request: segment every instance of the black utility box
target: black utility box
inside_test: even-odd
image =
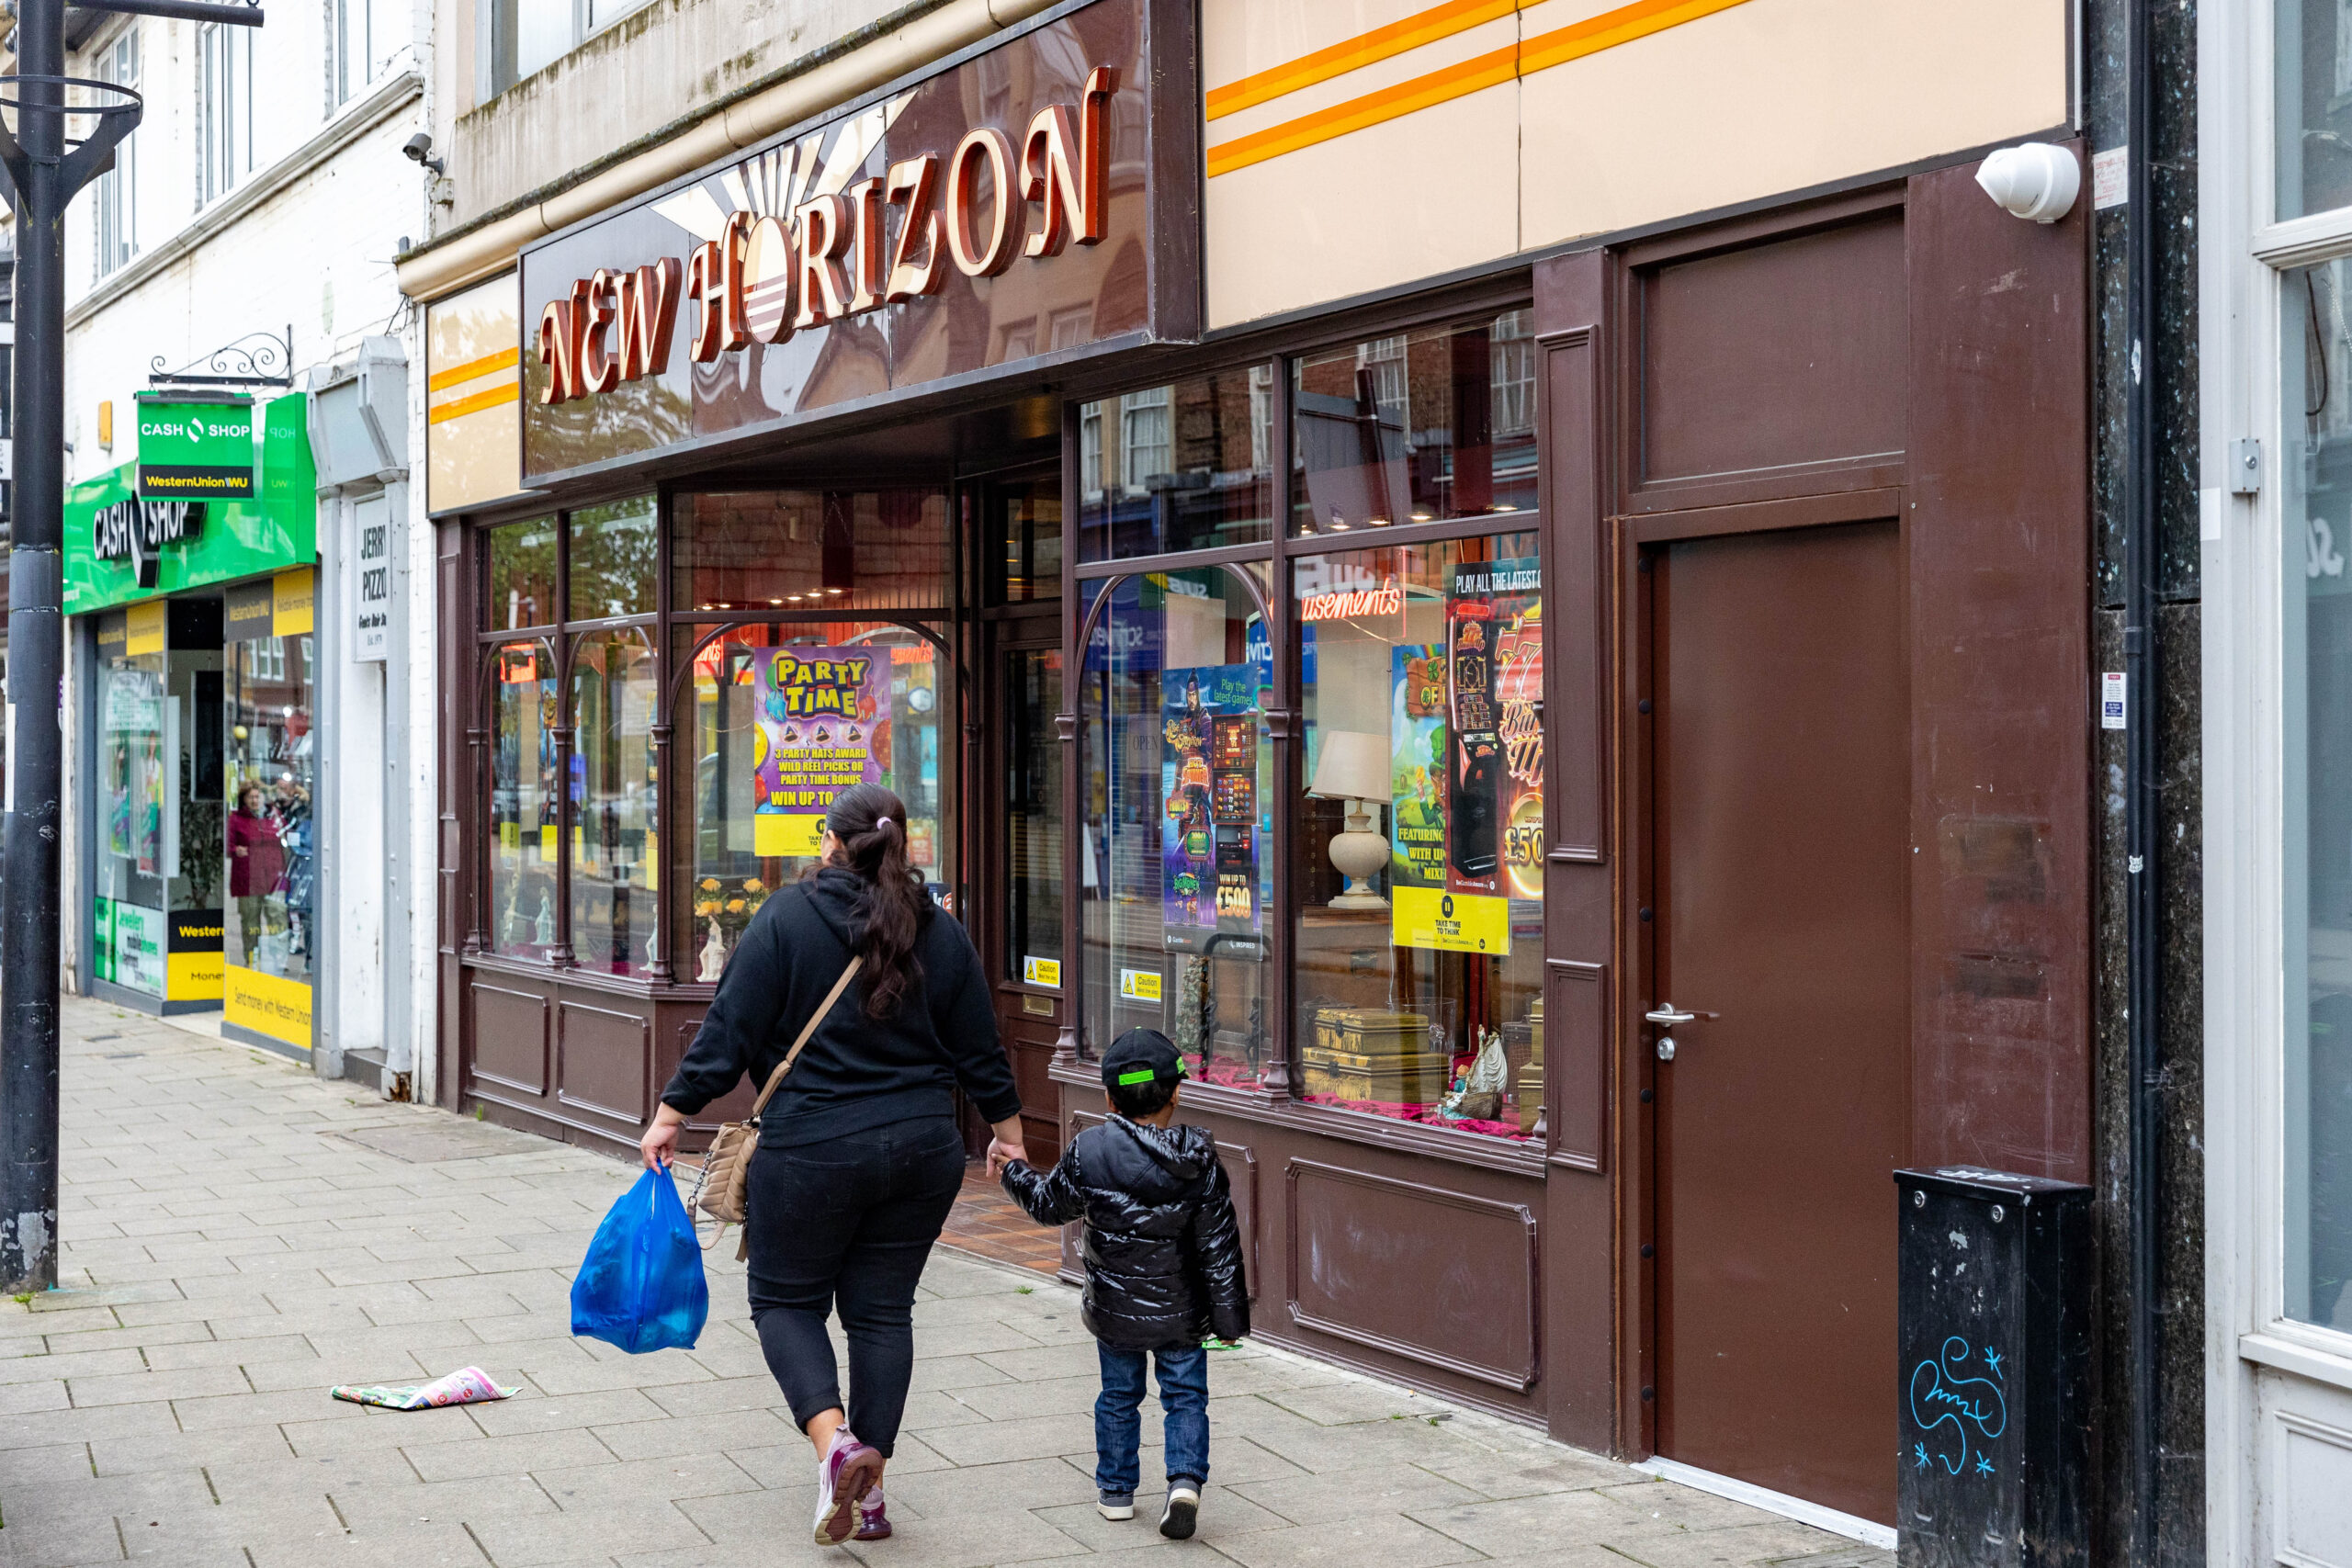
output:
[[[1901,1568],[2083,1568],[2088,1559],[2090,1189],[2075,1184],[1966,1168],[1895,1171],[1899,1198],[1898,1325],[1899,1415],[1898,1559]]]

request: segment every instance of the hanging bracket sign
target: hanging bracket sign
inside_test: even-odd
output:
[[[137,402],[139,432],[136,496],[142,501],[243,500],[255,495],[254,420],[251,400],[167,401],[141,396]]]

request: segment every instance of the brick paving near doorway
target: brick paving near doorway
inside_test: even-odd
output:
[[[1495,1562],[1581,1568],[1774,1563],[1835,1568],[1891,1561],[1881,1552],[1545,1441],[1532,1432],[1415,1393],[1253,1346],[1218,1354],[1213,1365],[1214,1473],[1195,1541],[1161,1541],[1147,1507],[1130,1523],[1106,1524],[1091,1506],[1092,1356],[1069,1289],[1030,1270],[941,1252],[923,1280],[914,1391],[887,1485],[897,1539],[830,1554],[808,1543],[814,1465],[762,1362],[730,1246],[711,1254],[713,1312],[697,1348],[635,1358],[568,1334],[569,1279],[599,1217],[633,1177],[613,1158],[315,1080],[297,1064],[70,998],[64,1008],[63,1289],[0,1306],[0,1568],[70,1568],[130,1560],[187,1568],[726,1567],[833,1561],[944,1568],[1166,1553],[1159,1561],[1295,1568],[1373,1561],[1396,1568]],[[508,1402],[403,1415],[330,1401],[334,1382],[417,1382],[472,1363],[523,1391]]]
[[[1057,1276],[1061,1261],[1061,1232],[1037,1225],[1003,1190],[1000,1181],[989,1178],[984,1162],[968,1165],[963,1188],[942,1236],[942,1245],[977,1257],[1034,1271],[1051,1278]]]

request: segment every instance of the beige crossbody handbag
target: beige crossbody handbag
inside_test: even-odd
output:
[[[828,1016],[862,965],[862,958],[853,957],[761,1090],[747,1119],[722,1124],[713,1137],[697,1179],[693,1205],[721,1223],[720,1235],[727,1224],[742,1224],[747,1217],[747,1185],[750,1162],[757,1145],[761,1113],[822,1021]],[[738,1259],[747,1256],[748,1235],[739,1244]]]

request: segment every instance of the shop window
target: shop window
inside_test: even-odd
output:
[[[1263,367],[1233,370],[1083,404],[1079,420],[1081,560],[1094,561],[1260,542],[1270,537],[1272,509],[1268,383]]]
[[[216,1001],[221,997],[218,940],[224,888],[223,683],[220,601],[193,599],[173,603],[153,600],[102,616],[98,628],[96,853],[94,877],[92,973],[96,978],[164,1001]]]
[[[536,960],[548,956],[558,942],[555,871],[559,851],[556,727],[558,697],[553,648],[547,639],[532,638],[497,645],[491,653],[489,903],[486,923],[491,953]]]
[[[2288,447],[2278,467],[2283,493],[2284,945],[2285,1303],[2293,1318],[2352,1333],[2352,259],[2283,274],[2281,406]]]
[[[1532,512],[1537,503],[1532,360],[1527,312],[1521,309],[1482,321],[1390,336],[1300,358],[1293,363],[1294,429],[1290,507],[1294,536],[1324,536],[1408,524]]]
[[[557,522],[552,518],[542,518],[486,530],[490,583],[486,602],[489,630],[509,630],[557,624],[562,617],[559,592]]]
[[[674,498],[675,604],[693,613],[766,614],[774,610],[855,612],[944,611],[954,601],[948,497],[944,491],[912,488],[879,491],[772,491],[685,494]]]
[[[315,833],[314,637],[265,636],[232,640],[228,646],[226,857],[229,902],[223,913],[226,964],[273,978],[311,985],[317,960],[317,875]]]
[[[1510,1138],[1532,1136],[1543,1091],[1542,604],[1535,535],[1524,532],[1415,547],[1374,548],[1296,559],[1292,584],[1301,644],[1303,742],[1295,872],[1296,1072],[1304,1100],[1335,1108]]]
[[[658,573],[658,523],[655,498],[644,496],[570,513],[569,600],[564,619],[577,621],[653,614]]]
[[[587,634],[574,650],[571,674],[573,740],[570,797],[572,855],[570,891],[572,945],[582,967],[622,976],[645,974],[656,958],[656,895],[659,886],[659,848],[655,798],[657,770],[652,731],[660,688],[653,649],[647,630],[634,627]]]
[[[1263,719],[1272,655],[1257,602],[1238,570],[1210,568],[1115,579],[1086,651],[1080,697],[1086,722],[1083,869],[1084,1014],[1090,1046],[1099,1052],[1129,1027],[1158,1027],[1176,1043],[1193,1076],[1216,1085],[1258,1084],[1272,1042],[1267,906],[1272,894],[1270,750]]]
[[[1054,720],[1062,701],[1062,657],[1059,649],[1017,649],[1005,654],[1005,725],[1007,978],[1058,988],[1062,982],[1063,912],[1062,761]]]
[[[941,649],[918,632],[894,623],[848,622],[735,627],[693,652],[687,710],[675,720],[682,742],[691,738],[693,875],[684,908],[691,919],[685,976],[714,982],[763,899],[814,869],[825,809],[839,789],[867,781],[888,785],[908,807],[909,858],[938,898],[952,886],[951,844],[944,831],[950,784],[944,751],[954,680]],[[682,660],[714,626],[681,628],[677,653]]]
[[[2352,205],[2352,4],[2345,0],[2279,0],[2276,13],[2277,220],[2280,221]]]

